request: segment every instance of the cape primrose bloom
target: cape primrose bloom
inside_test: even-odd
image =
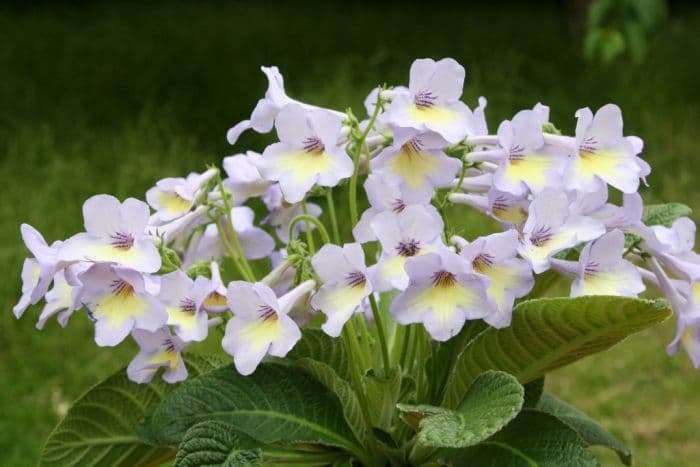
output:
[[[349,243],[342,247],[335,245],[326,245],[312,258],[312,265],[324,284],[312,298],[311,305],[326,314],[327,320],[322,326],[323,331],[334,338],[339,336],[346,321],[357,311],[361,311],[360,307],[361,303],[373,290],[368,280],[364,254],[360,243]]]
[[[167,326],[152,332],[141,330],[133,330],[132,336],[140,348],[139,352],[127,367],[127,374],[130,380],[139,383],[147,383],[152,380],[159,368],[165,368],[162,377],[167,383],[174,383],[186,379],[188,374],[180,352],[187,345],[176,336],[172,336]]]
[[[140,272],[153,273],[161,268],[161,257],[152,239],[146,233],[149,217],[149,209],[147,203],[131,198],[127,199],[122,203],[115,197],[108,195],[97,195],[88,199],[83,206],[84,223],[86,232],[77,234],[65,241],[59,248],[58,259],[67,262],[82,261],[111,263],[127,267]]]
[[[298,326],[287,314],[293,303],[289,302],[288,306],[283,306],[269,287],[262,283],[251,283],[243,281],[232,281],[228,287],[228,304],[235,316],[226,324],[226,331],[222,344],[225,351],[233,357],[235,366],[239,373],[247,375],[252,373],[266,354],[284,358],[302,336]],[[296,295],[313,289],[313,282],[303,284],[287,295]]]
[[[157,182],[156,185],[147,191],[146,196],[149,205],[156,210],[153,220],[157,223],[166,223],[184,215],[189,212],[195,202],[195,198],[199,193],[202,187],[217,173],[217,169],[211,169],[201,174],[197,173],[191,173],[185,178],[166,178]]]
[[[422,132],[431,130],[438,133],[451,143],[456,143],[462,140],[467,134],[469,109],[459,99],[462,93],[466,73],[464,68],[453,59],[448,58],[437,61],[430,59],[421,59],[414,61],[410,69],[409,92],[395,97],[388,110],[386,121],[394,127],[413,128]]]
[[[208,315],[204,307],[204,302],[212,291],[208,279],[201,276],[194,281],[179,269],[163,276],[161,280],[159,297],[167,309],[167,324],[173,326],[177,336],[186,342],[203,340],[207,337],[208,329],[207,323]]]
[[[342,120],[332,113],[322,110],[307,110],[296,104],[291,104],[284,107],[280,112],[275,123],[280,142],[267,147],[264,152],[259,167],[261,175],[270,180],[279,181],[282,192],[286,201],[293,203],[301,201],[314,184],[328,187],[337,185],[341,179],[350,177],[353,172],[353,164],[343,148],[338,145]]]
[[[147,291],[147,284],[142,274],[136,271],[124,267],[105,264],[95,264],[78,276],[83,285],[82,291],[78,298],[85,308],[89,316],[95,323],[95,342],[100,346],[115,346],[124,340],[133,329],[141,329],[149,331],[155,331],[166,324],[167,314],[163,306],[157,298]]]
[[[565,194],[557,191],[548,189],[543,191],[532,203],[529,210],[529,216],[523,228],[521,243],[518,250],[521,256],[529,260],[535,273],[541,273],[548,269],[550,257],[560,251],[574,246],[579,243],[597,238],[605,233],[605,228],[601,223],[584,216],[570,215],[568,211],[569,202]]]
[[[440,341],[448,340],[460,331],[466,320],[484,318],[491,312],[486,295],[489,280],[476,276],[468,263],[453,252],[443,250],[440,254],[430,253],[407,261],[405,267],[410,281],[408,287],[395,298],[391,305],[390,311],[400,324],[422,323],[433,339]]]

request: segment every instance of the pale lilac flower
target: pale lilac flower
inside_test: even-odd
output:
[[[578,120],[576,130],[575,149],[565,175],[565,182],[568,189],[580,189],[586,191],[594,191],[602,181],[626,193],[634,193],[638,189],[640,177],[644,176],[644,167],[640,164],[633,145],[630,141],[623,136],[623,122],[620,108],[613,104],[607,104],[599,109],[595,117],[589,108],[580,109],[575,113]]]
[[[231,213],[232,222],[238,239],[241,245],[245,258],[250,259],[257,259],[266,257],[274,250],[275,244],[274,239],[267,233],[254,225],[254,211],[247,206],[233,207]],[[217,260],[228,255],[219,235],[216,224],[211,223],[207,226],[203,232],[194,234],[185,256],[184,265],[192,265],[196,260],[209,261]],[[221,227],[228,237],[229,242],[233,241],[228,233],[228,225],[220,219]]]
[[[391,305],[390,312],[400,324],[422,323],[433,339],[444,342],[459,333],[466,320],[480,319],[489,315],[492,311],[486,295],[489,279],[477,276],[472,271],[469,263],[454,253],[444,249],[440,254],[431,253],[406,261],[405,267],[410,280],[408,287],[395,298]]]
[[[29,305],[38,303],[46,293],[56,272],[59,268],[57,253],[62,242],[58,241],[49,246],[41,234],[29,224],[22,224],[20,229],[25,245],[35,257],[25,259],[21,275],[22,281],[22,295],[19,301],[13,308],[13,312],[16,317],[20,318]]]
[[[352,175],[353,171],[353,164],[343,148],[337,144],[342,123],[340,117],[323,110],[306,110],[297,104],[290,104],[281,110],[275,123],[280,142],[268,146],[265,150],[261,161],[258,167],[262,176],[269,180],[279,181],[282,192],[286,201],[293,203],[301,201],[309,190],[316,184],[323,186],[336,186],[339,181]]]
[[[569,207],[571,214],[581,215],[589,217],[599,221],[605,225],[606,229],[610,230],[619,229],[625,231],[632,231],[642,226],[643,202],[641,197],[638,193],[628,194],[623,194],[623,206],[618,206],[607,202],[608,194],[608,186],[602,183],[599,188],[590,192],[577,191],[569,193],[572,200]]]
[[[650,227],[642,226],[634,230],[635,234],[639,235],[644,241],[642,248],[652,254],[666,267],[675,273],[692,281],[700,281],[700,255],[693,251],[696,233],[695,223],[687,217],[681,217],[675,221],[670,228],[659,225]]]
[[[526,196],[516,196],[493,189],[491,189],[486,195],[469,193],[453,193],[448,196],[448,200],[453,203],[469,205],[489,215],[498,221],[507,229],[515,227],[520,229],[527,219],[530,202]]]
[[[322,312],[327,316],[327,320],[322,326],[323,331],[332,337],[338,337],[347,321],[355,312],[360,311],[361,302],[372,292],[372,287],[367,277],[367,270],[365,264],[364,251],[359,243],[351,243],[340,246],[329,244],[324,245],[313,257],[312,264],[323,284],[317,293],[313,295],[311,302],[313,308]]]
[[[478,106],[472,111],[468,109],[467,120],[467,134],[471,136],[479,136],[488,135],[488,127],[485,115],[485,109],[487,105],[487,101],[485,97],[482,96],[478,98]]]
[[[167,312],[167,324],[173,327],[176,335],[185,342],[202,341],[208,336],[208,315],[203,303],[211,292],[210,283],[203,277],[198,277],[194,280],[190,279],[183,271],[177,270],[162,276],[159,297]]]
[[[486,295],[495,303],[494,312],[484,317],[485,321],[493,327],[501,328],[510,325],[514,300],[528,294],[535,283],[529,263],[523,259],[517,258],[518,243],[518,233],[515,229],[478,238],[469,244],[459,237],[460,256],[470,263],[474,272],[490,279]]]
[[[448,157],[442,150],[449,144],[438,133],[432,132],[419,133],[417,130],[408,128],[395,128],[393,144],[385,149],[376,157],[371,160],[370,165],[373,172],[381,173],[386,177],[395,179],[400,183],[402,190],[413,193],[420,198],[432,198],[434,188],[449,186],[459,171],[462,163],[459,159]]]
[[[141,273],[124,267],[105,264],[95,264],[78,276],[83,286],[78,298],[87,311],[88,315],[95,323],[95,342],[100,346],[114,346],[123,341],[133,329],[141,329],[149,331],[154,331],[166,324],[167,314],[163,306],[158,299],[146,290],[146,284]]]
[[[54,277],[53,286],[45,295],[46,303],[39,317],[36,328],[41,330],[50,317],[57,315],[57,322],[64,328],[73,312],[83,307],[79,300],[82,285],[77,280],[77,276],[86,270],[90,267],[90,263],[77,263],[61,271],[57,272]]]
[[[165,368],[162,377],[168,384],[186,380],[188,373],[180,352],[186,345],[181,339],[172,335],[166,326],[153,332],[142,330],[133,330],[132,336],[140,348],[139,352],[127,367],[127,375],[130,380],[140,384],[151,382],[159,368]]]
[[[520,255],[530,261],[534,272],[538,274],[548,269],[550,257],[558,252],[575,246],[580,243],[598,238],[606,232],[604,226],[599,222],[587,217],[570,214],[568,208],[569,202],[565,193],[545,188],[533,201],[530,206],[528,218],[523,228],[521,242],[519,246]]]
[[[97,195],[88,199],[83,206],[84,223],[86,232],[77,234],[65,241],[58,250],[58,260],[67,262],[82,261],[111,263],[124,266],[138,271],[151,273],[159,270],[161,266],[160,255],[152,240],[146,233],[149,216],[149,209],[146,203],[129,197],[122,203],[111,195]]]
[[[218,263],[215,260],[210,263],[211,278],[202,277],[200,280],[203,282],[208,293],[205,297],[202,303],[203,308],[209,313],[221,312],[228,310],[227,297],[227,290],[222,280]]]
[[[394,288],[401,290],[405,289],[409,282],[409,278],[404,268],[405,261],[411,257],[437,251],[445,247],[441,240],[441,236],[444,225],[442,218],[434,212],[421,205],[412,205],[407,207],[400,213],[385,212],[376,216],[371,223],[371,227],[382,248],[382,253],[378,263],[370,268],[371,281],[375,291],[384,291]]]
[[[415,204],[425,205],[428,210],[436,210],[430,203],[432,192],[417,193],[403,188],[396,180],[378,173],[372,173],[367,177],[364,187],[371,207],[364,211],[359,221],[353,229],[353,235],[358,242],[364,243],[377,240],[371,228],[371,221],[380,213],[387,212],[401,213],[408,205]]]
[[[257,166],[262,159],[262,155],[252,151],[248,151],[244,154],[241,154],[225,157],[223,161],[223,167],[228,177],[223,181],[224,185],[230,190],[233,196],[234,205],[239,206],[243,204],[247,199],[264,195],[273,183],[268,180],[266,180],[261,176]]]
[[[498,127],[498,138],[501,149],[487,152],[502,152],[499,167],[494,174],[494,185],[498,190],[518,196],[522,196],[529,191],[536,194],[548,187],[557,188],[561,186],[561,181],[565,165],[568,159],[566,153],[556,146],[545,145],[541,129],[542,125],[541,120],[542,116],[531,110],[524,110],[517,113],[511,121],[505,121]]]
[[[287,314],[291,304],[287,307],[281,305],[273,291],[263,283],[251,283],[243,281],[233,281],[228,286],[228,304],[235,316],[226,324],[226,331],[222,343],[224,350],[233,357],[235,366],[239,373],[246,375],[253,373],[265,355],[284,357],[301,338],[301,332],[298,326]],[[313,288],[313,282],[303,284],[296,289],[307,293]],[[293,290],[290,294],[298,295]]]
[[[287,292],[292,288],[296,274],[296,270],[287,259],[287,253],[286,249],[281,249],[270,254],[270,263],[272,270],[263,281],[266,285],[270,286],[277,296],[279,296]]]
[[[456,143],[467,137],[468,119],[469,109],[459,99],[461,95],[465,77],[465,70],[461,65],[451,58],[446,58],[436,62],[431,59],[419,59],[414,61],[410,70],[409,91],[408,95],[399,95],[395,96],[385,115],[385,121],[394,127],[413,128],[421,132],[433,131],[438,133],[451,143]]]
[[[564,272],[572,274],[575,278],[571,288],[571,297],[587,295],[610,295],[636,297],[645,290],[641,275],[635,265],[622,258],[625,250],[625,238],[622,230],[614,230],[587,244],[581,251],[578,262],[572,262],[561,260],[555,258],[551,259],[552,266]]]
[[[217,174],[217,169],[211,169],[201,174],[197,173],[191,173],[185,178],[166,178],[157,182],[155,186],[148,190],[146,194],[146,199],[149,205],[156,211],[152,217],[150,223],[156,225],[166,223],[182,216],[191,210],[203,186]]]

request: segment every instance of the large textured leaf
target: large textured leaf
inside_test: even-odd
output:
[[[341,447],[351,452],[361,453],[358,443],[343,416],[342,408],[335,395],[326,387],[306,373],[293,366],[269,363],[260,365],[252,375],[242,377],[231,365],[218,369],[180,386],[157,405],[140,428],[140,434],[148,441],[161,445],[179,444],[189,427],[204,420],[219,420],[233,425],[235,429],[263,443],[280,443],[290,445],[306,443]]]
[[[674,221],[681,217],[692,215],[692,209],[686,205],[679,203],[665,203],[667,204],[645,205],[642,220],[647,225],[662,225],[670,228]]]
[[[233,467],[262,465],[263,461],[262,451],[255,442],[235,430],[232,425],[218,421],[210,420],[195,425],[188,430],[178,448],[174,467],[193,467],[208,466]]]
[[[598,445],[610,448],[615,451],[622,462],[626,465],[631,465],[632,455],[629,449],[592,419],[575,408],[549,394],[544,393],[538,402],[537,409],[551,414],[555,416],[573,429],[590,445]]]
[[[467,465],[471,467],[515,466],[532,467],[588,467],[597,466],[598,462],[575,431],[552,415],[526,408],[504,428],[489,439],[475,446],[446,453],[442,457],[449,461],[454,465]]]
[[[361,442],[365,441],[366,433],[366,426],[362,414],[358,399],[350,384],[345,380],[339,377],[337,373],[327,364],[308,358],[303,358],[296,361],[297,366],[308,373],[325,386],[337,397],[342,407],[344,417],[357,439]]]
[[[478,335],[462,352],[458,358],[451,376],[447,383],[443,405],[450,408],[456,407],[471,383],[479,374],[489,369],[501,370],[516,376],[521,383],[527,383],[551,370],[568,364],[586,356],[607,349],[629,335],[647,328],[664,320],[671,312],[660,302],[622,297],[601,296],[589,296],[574,298],[554,298],[531,300],[518,304],[514,310],[511,327],[501,329],[490,328]]]
[[[514,377],[505,373],[496,371],[488,371],[477,378],[470,387],[458,408],[454,410],[435,408],[428,414],[424,406],[412,410],[410,406],[403,405],[398,408],[403,412],[415,412],[422,411],[425,416],[419,421],[418,442],[424,446],[435,447],[463,448],[479,443],[500,430],[518,414],[522,407],[524,398],[524,389]]]
[[[370,374],[363,377],[363,380],[366,391],[370,413],[373,425],[386,430],[390,428],[395,411],[396,404],[399,399],[401,391],[401,372],[398,367],[393,369],[387,377]]]
[[[151,408],[176,386],[162,382],[158,376],[149,384],[135,384],[128,379],[124,368],[89,390],[74,403],[62,421],[58,424],[49,437],[43,450],[39,464],[45,466],[91,465],[96,466],[137,466],[158,465],[160,461],[172,458],[175,454],[172,449],[155,447],[143,443],[136,434],[135,427]],[[190,378],[194,378],[223,364],[219,357],[208,356],[187,355],[185,359]]]
[[[345,349],[340,339],[332,338],[317,328],[304,330],[302,338],[287,355],[285,359],[294,361],[304,358],[309,358],[323,363],[329,366],[343,379],[348,379],[348,364]]]

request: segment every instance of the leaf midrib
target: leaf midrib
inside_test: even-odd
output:
[[[506,450],[521,458],[526,462],[532,467],[537,467],[540,465],[536,461],[531,458],[521,451],[507,444],[495,441],[487,441],[480,443],[483,445],[492,445]]]

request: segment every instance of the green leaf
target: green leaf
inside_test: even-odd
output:
[[[629,449],[625,446],[616,438],[609,433],[595,421],[575,408],[549,394],[545,393],[542,396],[536,408],[541,411],[549,413],[555,416],[577,432],[588,445],[598,445],[610,448],[615,451],[622,462],[626,465],[631,465],[632,459],[632,454]]]
[[[529,382],[524,385],[524,401],[523,406],[527,408],[531,408],[536,406],[540,400],[543,394],[545,378],[543,376]]]
[[[556,467],[577,467],[598,466],[598,462],[577,433],[555,417],[549,414],[526,408],[508,425],[489,439],[475,446],[450,452],[441,452],[443,458],[452,461],[454,465],[467,465],[471,467],[502,466]]]
[[[417,439],[420,444],[431,447],[464,448],[480,442],[497,432],[516,416],[522,407],[524,398],[524,389],[514,377],[506,373],[495,371],[488,371],[478,377],[470,387],[459,407],[455,410],[437,408],[419,421],[419,428]],[[399,408],[406,412],[412,409],[403,405]],[[425,406],[416,408],[425,412]]]
[[[262,465],[263,461],[262,451],[258,448],[256,442],[236,431],[232,425],[214,420],[199,423],[193,426],[186,432],[182,441],[179,445],[174,467],[197,467],[205,465],[213,467],[218,466],[224,467],[253,466]]]
[[[490,328],[477,336],[459,355],[454,370],[447,383],[443,405],[449,408],[456,407],[472,382],[479,374],[490,369],[501,370],[516,376],[521,383],[527,383],[554,369],[561,367],[587,356],[607,349],[627,336],[661,322],[669,316],[670,310],[660,302],[613,296],[588,296],[573,298],[551,298],[531,300],[519,304],[514,308],[512,326],[501,329]]]
[[[671,227],[674,221],[681,217],[692,215],[692,209],[684,204],[678,203],[667,203],[665,204],[645,205],[642,220],[647,225],[662,225],[666,227]]]
[[[218,369],[180,386],[154,408],[139,430],[145,439],[159,445],[179,444],[188,429],[196,423],[206,420],[218,420],[232,424],[239,431],[265,444],[276,443],[291,445],[306,443],[340,447],[354,453],[363,454],[354,435],[343,416],[342,408],[335,394],[315,379],[293,366],[268,363],[259,366],[253,375],[241,376],[231,365]]]
[[[360,405],[356,395],[351,386],[347,381],[339,377],[337,373],[327,364],[308,358],[297,359],[296,365],[305,371],[321,383],[335,395],[342,407],[344,417],[350,427],[358,440],[362,443],[366,437],[366,426],[362,416]]]
[[[49,436],[41,454],[39,466],[53,466],[78,465],[90,461],[93,465],[108,466],[139,466],[154,465],[174,457],[174,451],[170,448],[155,447],[145,444],[136,434],[135,427],[148,411],[176,386],[163,382],[158,374],[150,384],[137,384],[128,380],[125,369],[122,369],[90,389],[75,402]],[[223,364],[219,357],[211,356],[184,355],[190,378],[194,378]]]
[[[347,357],[341,340],[332,338],[319,329],[307,329],[303,331],[302,338],[287,355],[284,359],[293,361],[305,358],[309,358],[324,363],[330,367],[342,378],[346,380],[349,378]]]
[[[398,368],[394,368],[391,372],[388,377],[382,377],[372,374],[363,377],[363,380],[369,405],[369,410],[373,425],[383,429],[387,429],[391,426],[396,404],[399,400],[401,389],[401,372]]]

